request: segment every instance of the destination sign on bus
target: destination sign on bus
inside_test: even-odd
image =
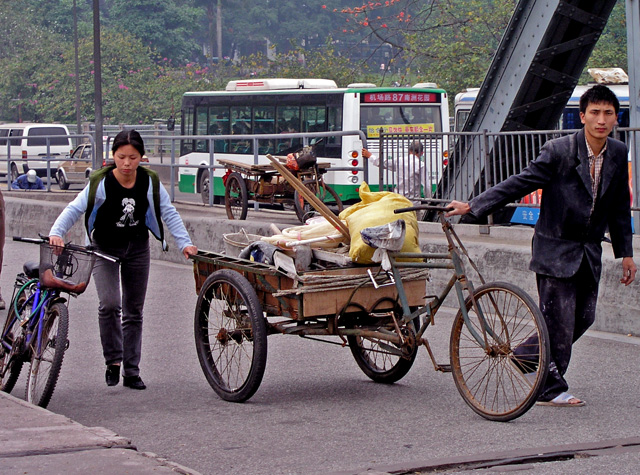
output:
[[[405,133],[414,133],[416,134],[431,133],[435,132],[435,125],[432,123],[428,124],[409,124],[387,125],[367,125],[367,138],[378,138],[380,129],[382,129],[384,134]]]
[[[438,102],[438,94],[434,93],[408,92],[377,92],[373,93],[366,93],[362,94],[362,102],[367,103],[434,103]]]

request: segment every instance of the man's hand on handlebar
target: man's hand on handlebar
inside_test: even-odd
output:
[[[470,208],[469,203],[456,201],[454,200],[447,205],[448,208],[454,208],[445,214],[446,217],[454,216],[459,215],[464,215],[470,212]]]

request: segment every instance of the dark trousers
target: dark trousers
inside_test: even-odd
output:
[[[598,291],[598,284],[587,261],[583,259],[581,266],[575,275],[569,278],[558,278],[537,274],[537,282],[540,309],[545,319],[549,335],[551,358],[549,372],[544,388],[539,397],[540,400],[547,401],[568,390],[568,385],[564,377],[570,361],[573,343],[579,339],[593,323],[595,319],[596,306]]]
[[[150,253],[148,240],[130,242],[121,246],[106,246],[98,244],[98,248],[105,253],[120,258],[119,262],[115,263],[99,258],[94,267],[93,274],[99,299],[99,307],[98,312],[101,341],[106,365],[121,363],[123,376],[139,376],[139,364],[141,356],[143,309],[146,295],[150,264]]]

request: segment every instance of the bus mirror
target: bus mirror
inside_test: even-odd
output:
[[[172,116],[167,119],[167,130],[169,131],[173,131],[175,128],[175,118]]]

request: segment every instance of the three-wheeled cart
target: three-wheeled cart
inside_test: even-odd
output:
[[[304,223],[308,218],[313,208],[271,164],[249,164],[225,159],[221,159],[217,162],[228,169],[223,178],[225,189],[225,206],[228,218],[242,220],[246,219],[249,200],[261,203],[289,205],[293,207],[299,220]],[[312,166],[303,170],[291,171],[310,191],[324,203],[333,208],[339,213],[343,208],[342,201],[333,188],[325,183],[322,177],[330,167],[330,163],[317,163]]]
[[[195,281],[198,294],[195,316],[195,338],[198,357],[205,376],[216,393],[225,400],[239,402],[248,400],[259,387],[265,370],[268,334],[294,335],[337,342],[348,346],[358,365],[367,376],[376,382],[393,383],[405,376],[413,364],[419,347],[426,346],[436,370],[452,373],[461,396],[475,412],[490,420],[507,421],[520,416],[533,405],[548,372],[549,352],[546,325],[538,307],[528,294],[513,284],[501,282],[487,282],[479,275],[482,284],[475,289],[466,272],[461,254],[467,254],[450,224],[442,218],[443,229],[449,243],[449,253],[400,253],[388,251],[392,269],[386,272],[379,266],[344,266],[301,272],[295,275],[274,266],[207,251],[200,251],[193,257]],[[450,364],[437,364],[424,333],[452,288],[456,293],[460,307],[453,323],[450,342]],[[451,278],[439,295],[426,296],[426,281],[432,269],[450,269]]]

